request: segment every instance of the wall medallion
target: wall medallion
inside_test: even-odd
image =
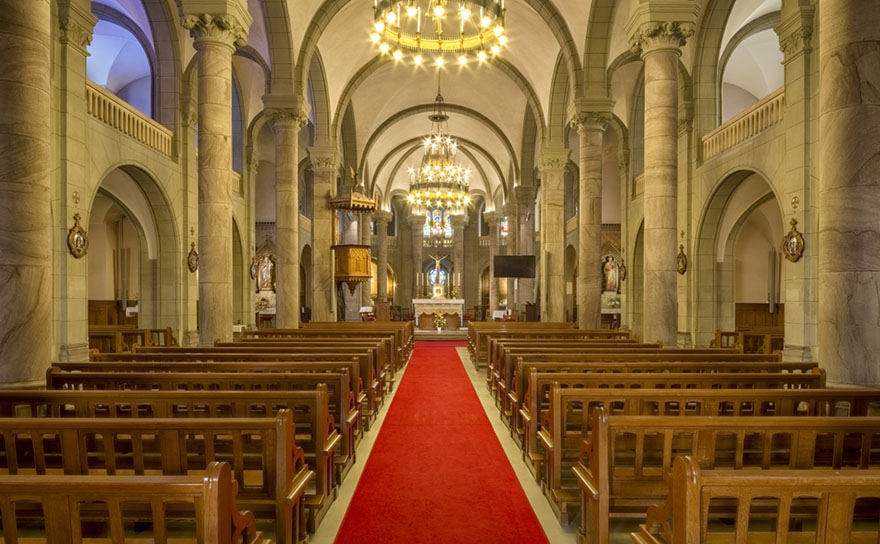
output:
[[[253,258],[252,260],[249,271],[250,276],[251,280],[256,280],[257,276],[257,264],[256,262]]]
[[[190,272],[194,273],[198,270],[199,266],[199,255],[195,247],[195,242],[191,242],[191,249],[187,257],[187,266]]]
[[[792,227],[788,234],[785,235],[783,241],[783,252],[786,258],[792,262],[797,262],[802,257],[805,246],[805,242],[802,234],[796,229],[797,219],[792,219],[790,223]]]
[[[688,268],[688,259],[684,251],[684,247],[681,243],[679,253],[677,256],[677,270],[679,274],[684,275]]]
[[[73,227],[69,231],[67,242],[70,253],[77,259],[81,258],[87,254],[89,242],[87,233],[80,224],[81,217],[78,213],[73,216],[75,222]]]

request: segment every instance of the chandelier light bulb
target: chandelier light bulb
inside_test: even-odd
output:
[[[399,61],[402,59],[403,55],[400,49],[395,49],[394,53],[393,51],[393,56],[395,60]]]
[[[485,51],[484,50],[480,50],[478,54],[478,57],[479,61],[483,62],[484,61],[487,59],[487,55]]]
[[[377,20],[374,25],[375,30],[380,33],[384,30],[385,26],[383,22],[381,20]]]
[[[413,59],[414,63],[417,65],[421,65],[423,61],[423,56],[422,58],[421,54],[416,54],[416,55]]]
[[[436,64],[439,68],[440,67],[444,64],[444,60],[443,56],[438,56],[436,59]]]
[[[503,46],[504,45],[506,44],[508,39],[506,35],[500,35],[498,38],[498,40],[499,44]]]
[[[464,65],[467,63],[467,59],[466,55],[462,54],[461,54],[458,59],[459,60],[459,64],[463,66]]]
[[[487,16],[483,16],[481,20],[481,26],[485,28],[489,26],[491,23],[491,19]]]
[[[439,2],[436,2],[433,8],[433,13],[435,17],[443,17],[445,13],[445,9],[443,5],[438,1]]]
[[[463,19],[467,19],[469,18],[471,14],[470,10],[466,7],[462,7],[461,11],[460,12],[460,17]]]
[[[492,46],[491,51],[493,55],[497,55],[500,51],[500,46],[496,44]]]
[[[407,15],[410,17],[414,17],[417,15],[418,11],[416,7],[412,4],[407,5]]]
[[[386,43],[384,42],[380,44],[380,49],[382,53],[386,53],[389,49],[389,45]]]
[[[500,36],[502,35],[504,30],[502,26],[500,25],[499,25],[494,28],[494,33],[496,37]]]

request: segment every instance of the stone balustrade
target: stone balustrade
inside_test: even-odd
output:
[[[706,160],[761,133],[784,119],[784,87],[776,91],[747,109],[703,137],[703,159]]]
[[[92,81],[87,81],[86,97],[88,114],[143,144],[167,156],[171,156],[172,148],[173,132],[147,116]]]

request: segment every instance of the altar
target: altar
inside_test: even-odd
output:
[[[444,328],[453,330],[460,328],[464,305],[464,299],[431,298],[429,299],[413,299],[414,312],[416,323],[416,327],[422,330],[427,330],[434,329],[433,319],[436,314],[444,314],[447,320],[447,326]]]

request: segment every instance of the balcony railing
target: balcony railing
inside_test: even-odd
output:
[[[153,120],[147,117],[130,105],[91,81],[87,81],[86,95],[88,114],[132,138],[166,155],[171,156],[173,134],[170,130]]]
[[[784,88],[781,88],[703,137],[703,159],[706,160],[766,130],[784,119]]]
[[[232,173],[232,187],[235,194],[243,196],[244,192],[243,178],[242,174],[234,171]]]

